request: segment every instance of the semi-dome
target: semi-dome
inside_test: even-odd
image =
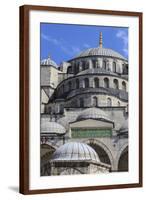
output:
[[[58,68],[58,66],[55,62],[55,61],[52,60],[50,56],[47,57],[49,58],[41,60],[41,65],[44,66],[52,66]]]
[[[116,58],[124,60],[128,60],[119,53],[113,50],[108,48],[98,47],[96,48],[90,48],[82,52],[76,56],[76,58],[85,57],[94,56],[98,56],[109,57]]]
[[[41,120],[41,134],[64,134],[66,133],[66,129],[60,124],[56,122],[51,122],[47,119],[43,118]]]
[[[78,73],[78,75],[91,74],[101,74],[112,75],[117,76],[117,74],[110,71],[106,70],[102,68],[90,68],[92,69],[87,69]]]
[[[93,148],[88,145],[84,143],[74,142],[70,142],[61,146],[53,153],[52,158],[53,161],[91,161],[99,163],[100,161],[99,157]]]
[[[112,121],[106,113],[102,110],[98,108],[89,108],[84,110],[78,115],[77,120],[94,119],[102,119],[112,122]]]

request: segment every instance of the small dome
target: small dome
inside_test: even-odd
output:
[[[101,74],[112,75],[117,76],[117,74],[110,71],[106,70],[102,68],[91,68],[93,69],[89,69],[79,72],[77,75],[91,74]]]
[[[55,122],[51,122],[47,119],[46,118],[42,118],[41,121],[41,133],[44,134],[65,134],[66,132],[65,128],[60,124],[59,124]]]
[[[93,148],[88,145],[84,143],[74,142],[70,142],[61,146],[56,150],[52,156],[52,160],[55,161],[85,161],[89,161],[100,162],[100,161],[99,157]]]
[[[44,66],[55,66],[53,67],[58,68],[58,66],[50,57],[49,55],[47,59],[45,59],[41,60],[41,65]]]
[[[120,133],[126,133],[127,132],[128,134],[128,120],[129,119],[125,120],[121,126],[120,131],[119,129]]]
[[[111,49],[100,47],[96,47],[98,48],[90,48],[82,52],[77,56],[75,57],[78,58],[82,57],[97,56],[102,56],[109,57],[118,58],[123,60],[127,60],[127,59],[117,52]]]
[[[77,118],[77,120],[92,119],[104,119],[110,121],[111,121],[109,117],[105,112],[98,108],[89,108],[87,109],[82,111]]]

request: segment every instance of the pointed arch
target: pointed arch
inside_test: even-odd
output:
[[[114,170],[114,159],[112,153],[104,143],[96,139],[87,139],[89,140],[85,140],[84,142],[93,148],[97,153],[98,154],[101,161],[102,162],[106,163],[107,164],[111,165],[111,170],[115,171]]]

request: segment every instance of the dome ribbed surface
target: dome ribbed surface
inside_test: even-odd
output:
[[[49,57],[46,59],[41,60],[41,65],[44,66],[53,66],[57,68],[58,68],[58,65]]]
[[[127,59],[117,52],[111,49],[98,47],[99,48],[91,48],[86,50],[82,52],[78,55],[77,54],[76,58],[82,57],[95,56],[101,56],[112,57],[122,59],[127,60]]]
[[[51,122],[47,119],[43,119],[42,117],[41,122],[41,133],[45,134],[49,133],[48,134],[56,133],[57,134],[65,134],[66,132],[65,128],[60,124],[55,122]]]
[[[93,148],[88,145],[84,143],[74,142],[70,142],[61,146],[56,150],[52,156],[52,160],[55,161],[59,161],[57,160],[64,161],[91,161],[100,162],[99,156],[97,154]]]

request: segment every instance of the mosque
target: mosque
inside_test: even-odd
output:
[[[97,47],[86,49],[78,55],[70,60],[62,62],[59,67],[50,57],[46,59],[41,60],[40,64],[41,76],[41,122],[40,132],[41,154],[41,176],[56,175],[85,174],[92,174],[118,172],[128,171],[128,60],[116,51],[103,47],[102,33],[99,34],[99,44]]]

